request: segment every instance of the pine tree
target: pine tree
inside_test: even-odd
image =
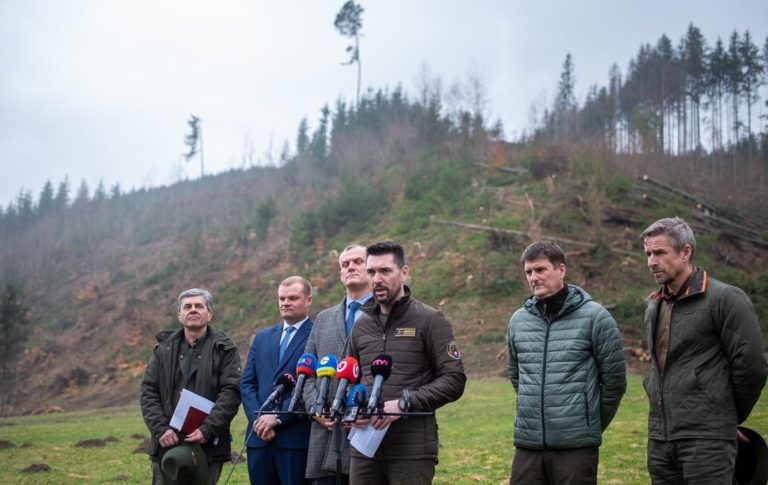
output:
[[[658,89],[655,98],[655,103],[658,107],[660,111],[658,133],[660,147],[663,152],[671,152],[671,126],[675,69],[675,52],[670,38],[663,34],[656,46],[656,64],[658,64]]]
[[[118,182],[116,182],[110,189],[110,199],[114,200],[118,198],[122,195],[122,191],[120,186]]]
[[[349,60],[343,64],[348,65],[356,63],[358,68],[357,85],[356,104],[359,105],[360,101],[361,79],[361,68],[359,44],[360,31],[362,27],[362,14],[364,10],[361,6],[352,0],[347,0],[338,13],[335,19],[334,25],[341,35],[354,39],[354,45],[348,46],[346,50],[350,55]]]
[[[310,150],[313,156],[313,162],[320,166],[325,166],[327,161],[328,149],[328,130],[330,111],[328,106],[326,103],[321,110],[321,117],[317,128],[313,134],[310,144]]]
[[[298,129],[296,147],[297,155],[301,155],[305,153],[309,147],[308,124],[306,117],[304,117],[300,122]]]
[[[759,98],[758,90],[762,84],[762,74],[764,70],[763,66],[760,61],[760,50],[752,40],[750,32],[746,30],[739,45],[738,50],[741,61],[742,78],[741,79],[741,91],[746,102],[747,110],[747,136],[750,140],[750,146],[751,148],[752,128],[752,106]]]
[[[17,215],[19,223],[23,226],[29,224],[34,218],[35,214],[34,210],[33,197],[31,192],[27,190],[21,189],[18,194],[16,200]]]
[[[63,181],[59,185],[56,194],[54,198],[54,209],[57,211],[62,211],[68,207],[70,202],[70,190],[69,186],[68,177],[65,177]]]
[[[727,54],[722,40],[719,36],[708,58],[708,78],[707,85],[711,108],[712,116],[712,146],[713,150],[722,150],[723,146],[722,119],[722,106],[723,96],[725,92],[725,82],[727,70]]]
[[[732,117],[731,121],[732,131],[732,144],[737,144],[740,138],[739,133],[740,124],[739,119],[739,99],[743,85],[742,76],[741,59],[739,50],[740,40],[738,33],[734,30],[730,37],[729,42],[726,59],[726,80],[728,91],[730,95],[730,100]]]
[[[107,199],[107,195],[103,180],[99,180],[99,182],[93,196],[93,201],[100,204]]]
[[[73,203],[73,208],[81,209],[88,205],[90,201],[90,193],[88,185],[85,179],[82,179]]]
[[[691,23],[683,42],[684,49],[682,54],[684,60],[687,80],[686,84],[687,90],[691,105],[691,116],[690,145],[691,149],[698,150],[701,144],[700,137],[700,105],[701,97],[705,89],[706,81],[706,66],[705,62],[707,50],[706,42],[700,30]]]
[[[609,96],[611,108],[611,121],[608,134],[609,144],[614,150],[618,152],[622,150],[621,132],[621,106],[622,80],[622,75],[618,65],[614,62],[609,71]]]
[[[22,353],[27,339],[30,332],[27,314],[28,310],[23,301],[23,291],[17,286],[10,283],[4,286],[0,295],[0,415],[5,405],[10,403],[14,393],[16,372],[14,370],[18,358]]]
[[[571,132],[573,128],[571,125],[574,113],[577,108],[577,104],[575,96],[575,82],[573,62],[571,54],[567,53],[563,65],[558,86],[558,93],[555,101],[554,112],[553,114],[556,120],[555,125],[556,133],[567,134]]]
[[[47,180],[40,194],[38,201],[37,208],[37,212],[39,216],[44,216],[51,212],[53,208],[54,204],[54,193],[52,183],[48,180]]]
[[[204,175],[204,166],[203,143],[201,120],[200,118],[190,113],[190,117],[187,121],[190,131],[185,137],[184,142],[188,148],[188,152],[183,155],[188,163],[198,152],[200,154],[201,172],[201,179]]]

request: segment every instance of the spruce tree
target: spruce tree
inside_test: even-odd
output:
[[[37,207],[37,211],[38,215],[43,216],[49,213],[53,209],[54,203],[54,193],[52,183],[48,179],[42,189],[39,197]]]
[[[762,84],[762,75],[764,68],[760,61],[760,50],[753,42],[750,32],[746,29],[738,48],[741,64],[742,75],[741,82],[741,91],[746,102],[747,110],[747,137],[750,138],[750,145],[751,147],[752,127],[752,106],[759,98],[758,90]]]
[[[346,50],[350,55],[349,60],[344,65],[357,64],[358,69],[356,102],[359,106],[360,101],[361,79],[361,68],[359,44],[360,31],[362,27],[362,19],[363,7],[351,0],[347,0],[338,13],[335,19],[334,25],[341,35],[354,39],[354,45],[348,46]]]
[[[17,286],[9,282],[2,289],[0,296],[0,414],[11,399],[14,393],[16,376],[15,368],[18,358],[22,353],[30,331],[28,317],[28,310],[23,301],[23,291]]]

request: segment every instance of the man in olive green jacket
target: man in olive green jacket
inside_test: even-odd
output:
[[[194,288],[181,293],[178,298],[178,318],[182,326],[179,330],[162,332],[157,336],[158,342],[148,363],[141,385],[140,404],[143,418],[152,436],[148,452],[151,460],[152,485],[161,485],[165,482],[159,465],[165,452],[173,447],[186,443],[200,444],[208,460],[206,484],[216,485],[222,471],[223,462],[231,460],[231,446],[230,423],[237,413],[240,402],[240,358],[234,343],[222,332],[209,325],[213,317],[213,306],[211,294],[206,290]],[[183,436],[170,426],[170,421],[183,389],[187,389],[214,402],[214,407],[198,428]]]
[[[660,289],[649,296],[645,319],[647,338],[652,359],[650,374],[644,383],[650,401],[648,457],[649,473],[653,484],[704,483],[731,483],[737,449],[737,425],[745,420],[758,400],[768,375],[768,366],[763,355],[763,343],[754,307],[742,290],[711,278],[703,269],[691,266],[696,244],[692,229],[681,219],[676,217],[657,220],[642,233],[647,264]]]

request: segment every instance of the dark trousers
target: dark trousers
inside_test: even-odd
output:
[[[426,485],[431,484],[435,473],[435,460],[431,459],[423,460],[380,460],[370,459],[352,456],[350,466],[350,485]]]
[[[595,447],[580,448],[563,450],[532,450],[520,448],[516,448],[512,464],[511,477],[509,483],[516,485],[572,485],[597,484],[597,470],[599,458],[599,448]]]
[[[216,485],[222,472],[223,466],[223,461],[216,460],[208,462],[208,485]],[[151,461],[152,481],[152,485],[165,485],[160,467],[160,463],[156,461]]]
[[[310,485],[336,485],[336,477],[334,474],[333,476],[329,476],[317,478],[310,479]],[[341,474],[341,485],[349,485],[349,475],[345,474]]]
[[[304,485],[308,482],[305,476],[307,457],[307,449],[290,449],[278,447],[276,443],[270,442],[263,448],[247,447],[248,470],[251,485]]]
[[[650,439],[648,443],[647,456],[648,469],[651,480],[654,485],[690,484],[700,485],[711,484],[731,484],[733,479],[735,462],[737,451],[737,440],[699,439],[685,439],[670,441],[655,440]]]

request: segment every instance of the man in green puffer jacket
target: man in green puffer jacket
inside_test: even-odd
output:
[[[766,381],[768,369],[763,353],[763,343],[754,307],[742,290],[709,277],[703,269],[691,266],[696,244],[693,232],[684,220],[677,217],[657,220],[641,234],[648,265],[659,289],[649,296],[645,319],[647,338],[652,359],[650,374],[644,383],[650,405],[649,421],[648,470],[653,484],[712,483],[731,484],[737,451],[737,425],[745,420],[758,400]]]
[[[550,241],[539,241],[527,247],[522,256],[526,277],[533,295],[510,319],[508,329],[508,375],[518,395],[514,437],[515,450],[510,483],[579,484],[596,483],[602,433],[614,418],[626,388],[626,367],[621,336],[616,323],[607,310],[595,301],[579,286],[565,284],[566,266],[564,253],[558,245]]]

